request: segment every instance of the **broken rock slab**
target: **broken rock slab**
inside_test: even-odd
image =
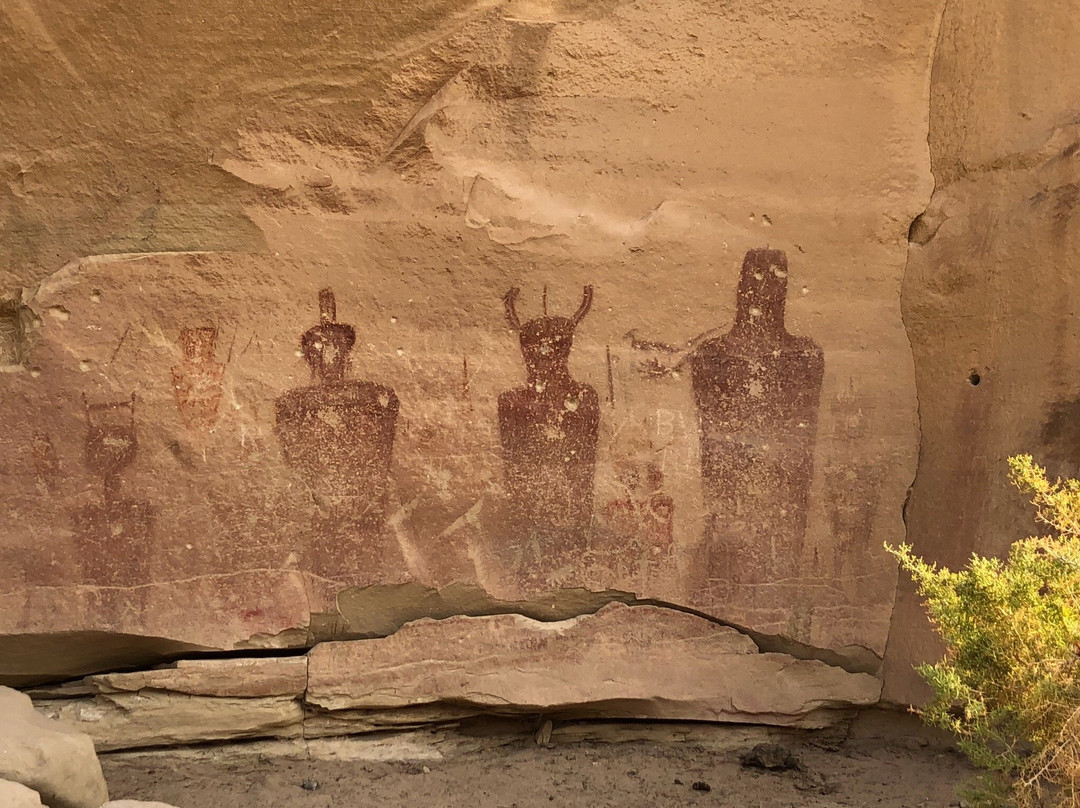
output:
[[[42,808],[39,793],[19,783],[7,780],[0,779],[0,806],[7,808]]]
[[[90,737],[60,722],[49,720],[36,712],[29,697],[10,688],[0,687],[0,779],[9,779],[36,791],[50,808],[99,808],[108,798],[106,783]]]
[[[39,703],[39,708],[49,716],[71,721],[92,737],[100,751],[255,738],[289,738],[301,736],[304,717],[302,698],[306,686],[307,658],[306,656],[218,660],[185,660],[151,670],[84,677],[83,685],[90,695],[86,698],[63,698]]]
[[[85,682],[92,690],[102,693],[131,693],[143,690],[162,690],[194,696],[249,698],[257,697],[300,696],[307,686],[307,661],[305,656],[292,657],[215,660],[183,660],[150,670],[130,673],[97,675],[86,677]]]
[[[303,735],[304,710],[300,699],[285,696],[243,699],[190,696],[162,691],[148,690],[135,693],[107,694],[85,698],[47,702],[38,706],[46,715],[73,723],[90,737],[99,751],[169,746],[260,738],[297,738]]]
[[[320,644],[309,653],[308,705],[328,711],[382,710],[443,702],[501,713],[546,713],[634,719],[655,718],[753,723],[810,728],[827,727],[851,708],[876,703],[881,683],[869,674],[852,673],[816,660],[799,660],[785,654],[760,653],[752,640],[738,631],[694,615],[665,608],[612,603],[595,614],[548,624],[517,615],[420,620],[383,639]]]

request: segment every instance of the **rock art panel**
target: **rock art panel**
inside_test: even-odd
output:
[[[525,576],[542,578],[545,572],[582,560],[588,544],[592,526],[595,470],[600,410],[596,389],[573,379],[568,366],[575,331],[592,306],[593,288],[586,285],[579,308],[571,317],[543,316],[521,323],[516,309],[518,288],[511,288],[504,297],[507,321],[518,335],[526,372],[526,386],[502,393],[498,399],[499,432],[503,455],[508,517],[507,544],[499,549],[505,563]]]
[[[691,356],[691,375],[701,434],[701,467],[708,515],[705,528],[704,574],[706,587],[770,582],[795,577],[801,566],[816,438],[818,408],[824,372],[824,353],[811,339],[788,334],[784,320],[788,283],[787,257],[782,251],[758,249],[746,253],[738,286],[734,326],[725,335],[702,342]]]
[[[645,4],[480,4],[439,0],[379,15],[315,0],[299,16],[252,4],[234,31],[208,30],[201,20],[230,16],[225,0],[200,0],[162,29],[135,0],[116,0],[102,16],[39,11],[78,76],[11,26],[0,31],[13,77],[0,90],[18,132],[0,170],[7,260],[0,265],[0,495],[11,513],[0,537],[0,635],[81,631],[220,648],[301,644],[336,628],[339,594],[372,586],[479,586],[495,599],[567,604],[577,591],[634,593],[853,656],[883,652],[896,570],[879,549],[855,565],[848,548],[903,540],[901,510],[918,450],[911,352],[897,300],[911,224],[933,185],[926,156],[926,72],[940,1],[873,5],[845,0],[810,9],[794,0],[737,9],[671,0]],[[775,357],[734,326],[744,252],[763,244],[787,254],[790,272]],[[136,454],[106,495],[105,476],[86,465],[82,391],[92,404],[135,400]],[[85,523],[105,523],[110,501],[150,503],[146,557],[113,555],[128,571],[84,571]],[[821,347],[820,390],[804,365],[796,402],[783,402],[783,377],[796,371],[800,336]],[[522,288],[514,347],[498,299],[511,284]],[[868,467],[867,509],[841,496],[845,478]],[[861,426],[831,405],[854,379]],[[73,110],[102,124],[90,133],[45,110]],[[598,290],[594,307],[574,320],[585,284]],[[666,366],[649,375],[635,369],[646,352]],[[777,385],[758,410],[752,381]],[[816,439],[792,426],[804,404]],[[90,535],[114,543],[111,526]],[[768,482],[776,500],[754,492]]]

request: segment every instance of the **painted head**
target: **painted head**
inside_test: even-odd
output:
[[[179,343],[185,359],[198,363],[204,363],[213,361],[214,350],[217,334],[217,329],[212,327],[181,328]]]
[[[317,381],[322,382],[336,382],[343,381],[347,367],[349,355],[355,343],[355,331],[353,326],[336,322],[336,300],[332,290],[328,288],[319,291],[320,324],[306,331],[301,338],[301,347],[303,355]]]
[[[788,280],[788,267],[786,255],[782,250],[754,249],[746,253],[737,292],[736,324],[741,327],[748,327],[768,332],[783,332]]]
[[[592,286],[584,286],[582,304],[572,317],[543,316],[524,323],[520,323],[516,310],[516,300],[521,290],[512,287],[503,298],[508,322],[518,332],[521,349],[525,361],[529,385],[533,387],[537,382],[548,383],[561,379],[569,378],[568,361],[576,328],[592,306],[593,290]]]

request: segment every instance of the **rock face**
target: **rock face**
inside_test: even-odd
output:
[[[168,16],[137,0],[19,0],[0,7],[4,145],[0,166],[0,498],[8,507],[0,538],[0,684],[37,683],[221,649],[308,647],[316,641],[386,635],[416,616],[446,616],[466,589],[469,613],[520,611],[553,620],[637,596],[691,608],[854,667],[884,670],[889,700],[922,698],[912,665],[938,653],[919,604],[881,546],[906,540],[934,562],[957,566],[973,551],[995,554],[1035,528],[1023,501],[1006,486],[1004,458],[1026,449],[1056,473],[1080,475],[1080,362],[1073,309],[1080,177],[1076,11],[1070,1],[952,2],[621,0],[382,0],[347,9],[329,0],[294,6],[191,0]],[[290,684],[258,678],[268,711],[292,727]],[[235,699],[226,684],[191,699]]]
[[[37,702],[43,713],[73,723],[92,737],[101,751],[248,738],[318,738],[453,721],[483,714],[520,715],[542,714],[557,719],[635,719],[652,718],[762,724],[781,727],[821,728],[846,719],[855,708],[875,703],[880,693],[880,681],[867,673],[851,673],[823,662],[760,651],[752,640],[734,629],[666,608],[610,604],[595,614],[546,623],[514,614],[411,622],[389,638],[321,644],[304,656],[286,659],[186,662],[153,671],[86,677],[82,694],[64,693],[64,698]]]
[[[10,780],[33,789],[50,808],[97,808],[108,799],[105,781],[90,737],[60,722],[47,720],[36,712],[29,697],[5,687],[0,687],[0,781]]]
[[[904,539],[901,511],[918,453],[914,368],[899,303],[910,222],[924,209],[932,186],[926,142],[927,80],[941,0],[736,3],[537,0],[381,2],[350,10],[325,0],[294,8],[197,0],[161,21],[143,2],[8,3],[0,38],[8,68],[0,99],[13,125],[0,166],[5,238],[0,243],[0,497],[11,506],[0,548],[0,653],[24,637],[134,637],[194,649],[303,646],[320,639],[369,633],[344,623],[338,604],[365,587],[472,585],[497,600],[560,602],[582,588],[673,603],[847,659],[879,660],[887,640],[897,575],[881,544]],[[102,669],[88,656],[56,664],[56,645],[15,666],[0,660],[0,678],[23,683]]]
[[[907,509],[908,540],[929,560],[955,569],[973,553],[1003,555],[1013,540],[1043,532],[1025,498],[1008,484],[1006,458],[1015,453],[1029,452],[1054,475],[1080,477],[1080,358],[1076,309],[1080,255],[1080,222],[1076,215],[1080,184],[1080,132],[1075,119],[1075,100],[1080,84],[1075,39],[1079,26],[1071,3],[1044,0],[1030,7],[1031,15],[1015,15],[1009,2],[994,0],[977,4],[947,4],[931,83],[929,136],[937,185],[928,210],[913,224],[909,266],[903,289],[904,313],[914,352],[922,429],[920,461]],[[901,580],[889,647],[886,698],[905,703],[920,700],[926,693],[911,664],[934,659],[941,652],[907,580]],[[1046,57],[1028,58],[1033,49]]]

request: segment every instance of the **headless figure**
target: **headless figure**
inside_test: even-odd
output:
[[[707,517],[705,536],[705,577],[713,582],[743,584],[778,582],[796,575],[800,565],[813,463],[818,408],[824,369],[823,351],[811,339],[788,334],[784,322],[787,287],[787,260],[783,251],[759,249],[746,253],[738,288],[735,324],[727,334],[701,344],[692,356],[692,383],[699,416],[701,440],[701,461]]]
[[[336,304],[333,292],[328,288],[319,292],[320,323],[304,333],[301,342],[302,355],[312,371],[314,385],[287,392],[276,401],[276,430],[287,462],[301,473],[323,511],[329,513],[331,521],[381,528],[385,517],[389,472],[399,403],[393,389],[372,382],[346,380],[349,355],[356,341],[354,327],[336,322]]]
[[[599,421],[599,400],[593,387],[577,382],[571,377],[568,364],[575,329],[591,307],[593,287],[585,286],[582,304],[572,318],[545,316],[520,324],[515,305],[519,290],[513,287],[504,298],[507,320],[518,333],[526,368],[527,386],[502,393],[498,399],[499,423],[510,518],[505,557],[512,566],[534,574],[557,569],[577,559],[586,550],[591,526],[596,452]]]

